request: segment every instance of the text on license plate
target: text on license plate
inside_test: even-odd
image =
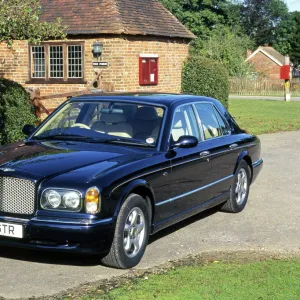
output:
[[[23,238],[23,227],[22,225],[18,225],[9,223],[1,223],[0,221],[0,236],[4,236],[18,238]]]

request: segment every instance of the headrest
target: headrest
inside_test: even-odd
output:
[[[124,114],[116,113],[106,113],[102,112],[100,119],[100,121],[107,123],[115,124],[122,123],[126,122],[126,118]]]
[[[114,109],[120,109],[122,110],[124,114],[127,119],[127,121],[132,119],[136,113],[137,109],[137,105],[133,105],[127,104],[125,105],[114,105]]]
[[[158,115],[156,109],[153,107],[147,106],[142,107],[138,108],[137,113],[136,111],[135,119],[143,120],[148,121],[156,120],[158,119]]]

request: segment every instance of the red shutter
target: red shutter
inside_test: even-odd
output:
[[[140,57],[139,66],[139,84],[142,85],[157,85],[158,83],[158,58],[148,58]]]

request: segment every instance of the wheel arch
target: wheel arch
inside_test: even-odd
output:
[[[238,166],[242,160],[245,160],[246,162],[249,166],[251,173],[251,181],[252,183],[253,173],[253,168],[251,156],[250,156],[248,151],[244,150],[239,156],[237,160],[236,167],[235,165],[234,173],[235,173],[238,167]]]
[[[153,189],[147,181],[142,179],[138,179],[129,183],[122,187],[121,195],[120,193],[118,204],[115,213],[115,217],[118,215],[121,207],[127,198],[130,194],[136,194],[144,198],[147,203],[149,208],[150,222],[150,226],[152,225],[155,211],[155,198]]]

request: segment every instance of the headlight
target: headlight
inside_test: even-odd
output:
[[[61,189],[48,189],[43,192],[41,200],[41,204],[42,208],[49,210],[63,211],[67,211],[76,212],[80,211],[82,204],[81,194],[77,191]]]
[[[77,192],[71,191],[72,192],[67,192],[63,197],[63,201],[66,207],[73,209],[77,209],[80,205],[80,196]]]
[[[101,198],[100,193],[97,187],[93,187],[89,189],[88,189],[86,193],[85,200],[85,204],[86,212],[88,213],[95,214],[99,212],[100,210],[101,202]]]
[[[46,192],[46,196],[47,204],[50,206],[48,207],[56,208],[60,206],[61,202],[61,197],[59,193],[55,191],[51,190],[50,190]]]

